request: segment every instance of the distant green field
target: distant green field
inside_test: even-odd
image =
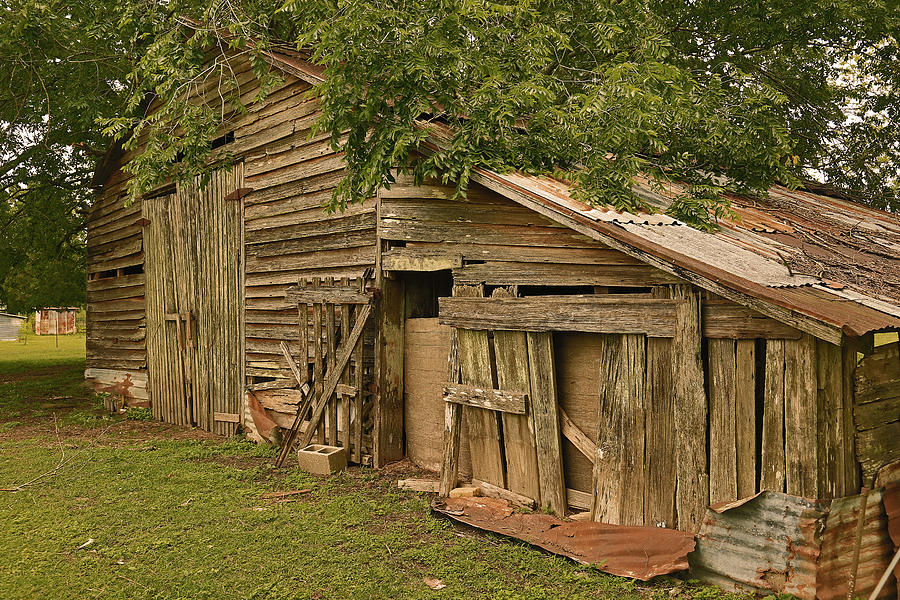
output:
[[[41,368],[62,365],[81,365],[82,369],[85,361],[85,334],[80,334],[57,336],[37,336],[33,334],[26,335],[23,341],[7,342],[0,341],[0,374],[17,372],[33,368]]]

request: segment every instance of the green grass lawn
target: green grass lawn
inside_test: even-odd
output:
[[[14,346],[0,345],[0,489],[0,507],[0,598],[124,598],[147,599],[204,598],[338,599],[351,598],[587,598],[696,599],[725,597],[716,590],[666,577],[647,585],[611,576],[513,541],[461,528],[429,513],[429,496],[396,490],[398,472],[382,473],[355,468],[333,478],[317,478],[290,468],[273,470],[274,450],[237,439],[226,442],[206,433],[173,426],[106,416],[81,385],[84,350],[83,337],[68,339],[58,352],[52,339]],[[310,490],[283,503],[263,498],[265,493],[298,489]],[[426,577],[440,579],[447,587],[434,592],[423,582]]]

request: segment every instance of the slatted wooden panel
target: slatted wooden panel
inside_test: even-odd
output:
[[[870,482],[879,467],[889,462],[900,459],[900,342],[878,347],[871,355],[866,357],[859,363],[855,378],[856,384],[854,408],[854,416],[856,431],[856,448],[862,467],[864,483]]]
[[[335,371],[345,340],[349,339],[364,306],[369,310],[367,305],[345,301],[350,296],[363,297],[365,283],[363,279],[303,277],[291,288],[288,297],[294,304],[295,322],[294,327],[299,339],[298,349],[290,354],[299,368],[300,382],[292,380],[294,385],[312,382],[312,396],[317,399],[323,394],[326,382]],[[348,460],[360,464],[370,464],[373,456],[374,396],[367,388],[372,376],[367,366],[372,360],[367,356],[365,341],[362,336],[350,351],[350,359],[337,376],[338,386],[326,400],[322,419],[318,422],[312,437],[313,441],[346,448]],[[256,392],[257,397],[276,422],[283,426],[295,416],[301,398],[299,394],[290,395],[288,388]],[[315,401],[301,417],[301,430],[307,431],[315,415]],[[291,396],[290,402],[278,403],[276,399]],[[335,301],[329,303],[329,294]]]
[[[240,204],[224,198],[241,184],[243,167],[216,171],[207,185],[201,186],[199,179],[179,186],[175,194],[146,200],[144,212],[148,253],[147,267],[148,323],[148,352],[150,395],[155,417],[168,422],[196,426],[225,436],[235,432],[243,385],[241,366],[241,319],[242,313]]]

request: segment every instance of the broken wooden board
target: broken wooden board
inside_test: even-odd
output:
[[[517,414],[525,414],[527,394],[460,384],[446,383],[443,388],[444,401],[459,404],[481,408],[489,410]]]

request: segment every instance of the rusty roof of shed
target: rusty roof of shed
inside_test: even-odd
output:
[[[602,234],[654,256],[674,266],[706,276],[720,284],[833,325],[854,336],[880,330],[900,328],[900,216],[832,198],[773,186],[767,198],[753,199],[735,196],[730,197],[737,217],[723,221],[717,232],[702,232],[661,213],[632,213],[589,206],[572,197],[570,185],[552,178],[518,173],[499,173],[481,169],[474,178],[498,191],[509,190],[513,199],[523,195],[548,210],[548,215],[569,218]],[[670,199],[640,181],[634,191],[661,209]]]

